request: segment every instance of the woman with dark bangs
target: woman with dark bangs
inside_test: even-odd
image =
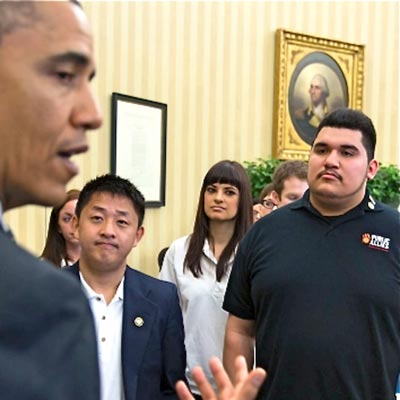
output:
[[[160,275],[161,279],[172,282],[177,286],[184,321],[187,356],[187,366],[186,373],[190,388],[196,399],[201,399],[200,393],[194,382],[191,372],[194,366],[201,366],[210,382],[216,387],[208,365],[209,359],[213,356],[222,357],[225,327],[228,314],[221,308],[229,276],[238,244],[252,224],[252,200],[250,182],[244,167],[235,161],[223,160],[211,167],[204,178],[200,193],[193,233],[174,241],[166,253]]]

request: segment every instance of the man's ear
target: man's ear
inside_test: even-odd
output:
[[[142,238],[144,234],[144,227],[142,226],[140,226],[137,230],[135,237],[135,239],[132,248],[136,247]]]
[[[379,169],[379,164],[377,160],[373,159],[369,162],[367,173],[367,179],[370,180],[374,178]]]
[[[78,217],[74,214],[72,218],[72,227],[74,231],[74,235],[78,240],[79,238],[79,222]]]
[[[271,197],[272,197],[274,203],[278,205],[280,204],[280,198],[278,194],[274,189],[271,193]]]

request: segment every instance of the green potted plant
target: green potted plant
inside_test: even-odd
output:
[[[384,165],[380,163],[380,168],[374,179],[368,182],[368,189],[375,200],[380,201],[393,207],[398,209],[400,202],[400,170],[398,166],[392,164]],[[272,158],[268,159],[258,158],[254,161],[244,161],[245,167],[249,176],[252,187],[252,193],[253,197],[258,197],[265,185],[271,182],[273,174],[276,168],[281,162],[281,160]]]
[[[368,182],[368,188],[370,192],[374,199],[380,201],[393,207],[398,209],[400,202],[400,169],[395,165],[391,164],[387,165],[382,165],[380,162],[380,167],[376,175],[373,179]]]
[[[244,165],[246,169],[249,176],[252,188],[252,194],[253,198],[257,198],[264,187],[266,185],[272,181],[272,176],[276,168],[281,162],[281,160],[272,158],[270,159],[265,159],[259,158],[254,161],[244,161]]]

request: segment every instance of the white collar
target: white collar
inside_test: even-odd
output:
[[[81,272],[79,270],[79,274],[83,289],[88,299],[99,297],[100,294],[96,293],[89,285],[84,278]],[[124,275],[118,287],[114,296],[114,298],[119,298],[117,299],[123,300],[124,290],[124,281],[125,277]]]
[[[5,222],[3,218],[3,209],[1,201],[0,202],[0,227],[3,231],[7,232],[9,231],[9,227],[8,226]]]

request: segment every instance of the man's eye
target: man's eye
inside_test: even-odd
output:
[[[65,71],[59,71],[55,73],[57,74],[56,75],[59,80],[65,83],[69,83],[73,81],[75,77],[76,76],[72,73]]]
[[[328,151],[326,149],[322,148],[314,148],[314,153],[319,154],[324,154]]]
[[[342,151],[342,155],[346,157],[352,157],[353,155],[354,154],[350,151]]]

